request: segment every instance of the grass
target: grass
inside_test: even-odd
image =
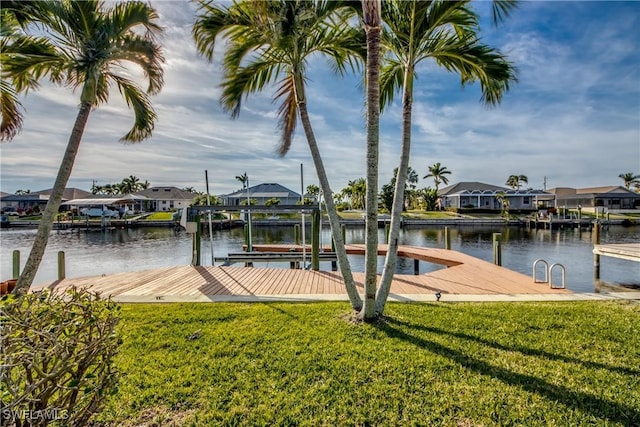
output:
[[[166,221],[169,221],[173,219],[174,212],[155,212],[151,214],[144,217],[145,220]]]
[[[384,425],[494,426],[499,425],[553,426],[640,425],[640,305],[632,302],[389,304],[385,321],[375,325],[350,323],[347,302],[334,303],[239,303],[124,305],[120,332],[124,342],[116,362],[122,373],[118,393],[111,397],[104,412],[96,418],[101,424],[114,425],[329,425]]]

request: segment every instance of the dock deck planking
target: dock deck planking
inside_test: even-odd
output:
[[[202,266],[179,266],[145,271],[66,279],[44,285],[61,290],[71,286],[88,287],[105,295],[120,296],[191,296],[196,297],[204,295],[319,295],[323,294],[346,295],[346,290],[339,272],[266,267]],[[570,292],[562,289],[550,289],[547,284],[535,283],[531,277],[455,251],[440,249],[408,247],[402,245],[400,253],[405,256],[450,267],[418,275],[396,274],[391,287],[391,294],[433,294],[438,291],[447,294],[556,294]],[[354,276],[359,292],[363,293],[364,273],[355,272]],[[364,253],[364,245],[348,245],[348,253]],[[386,253],[386,245],[380,245],[378,252],[382,255]],[[270,250],[274,250],[274,245],[262,245]],[[281,245],[289,249],[292,245]]]

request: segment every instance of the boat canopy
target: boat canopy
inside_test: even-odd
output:
[[[123,195],[125,196],[114,198],[90,198],[74,199],[61,203],[64,205],[82,206],[97,205],[106,205],[106,206],[129,203],[133,201],[138,201],[147,200],[149,199],[143,196]]]

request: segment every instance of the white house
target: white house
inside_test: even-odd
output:
[[[145,210],[149,212],[160,211],[171,211],[175,209],[185,208],[188,207],[196,196],[194,193],[182,190],[176,187],[154,187],[134,193],[135,196],[143,196],[148,199],[143,202]]]
[[[555,206],[555,195],[541,190],[525,189],[514,189],[477,182],[462,182],[445,187],[438,191],[441,207],[448,209],[465,209],[488,210],[500,211],[503,208],[499,197],[505,196],[508,201],[510,210],[515,210],[532,211],[542,207],[551,207]]]
[[[247,198],[254,199],[257,205],[265,205],[265,202],[270,199],[276,199],[280,200],[280,205],[294,205],[300,201],[300,194],[297,193],[277,183],[263,183],[249,188],[248,191],[244,189],[225,195],[220,196],[224,205],[238,206],[246,202]]]

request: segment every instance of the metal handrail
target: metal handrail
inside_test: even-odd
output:
[[[563,264],[555,263],[549,267],[549,285],[551,289],[565,289],[565,274],[566,270]],[[559,267],[561,270],[561,285],[560,287],[554,286],[552,278],[552,272],[555,267]]]
[[[547,261],[543,259],[538,259],[534,261],[533,266],[533,279],[534,283],[549,283],[549,265]],[[536,268],[539,263],[543,263],[545,266],[544,272],[545,274],[544,280],[538,280],[537,277],[537,272]]]

